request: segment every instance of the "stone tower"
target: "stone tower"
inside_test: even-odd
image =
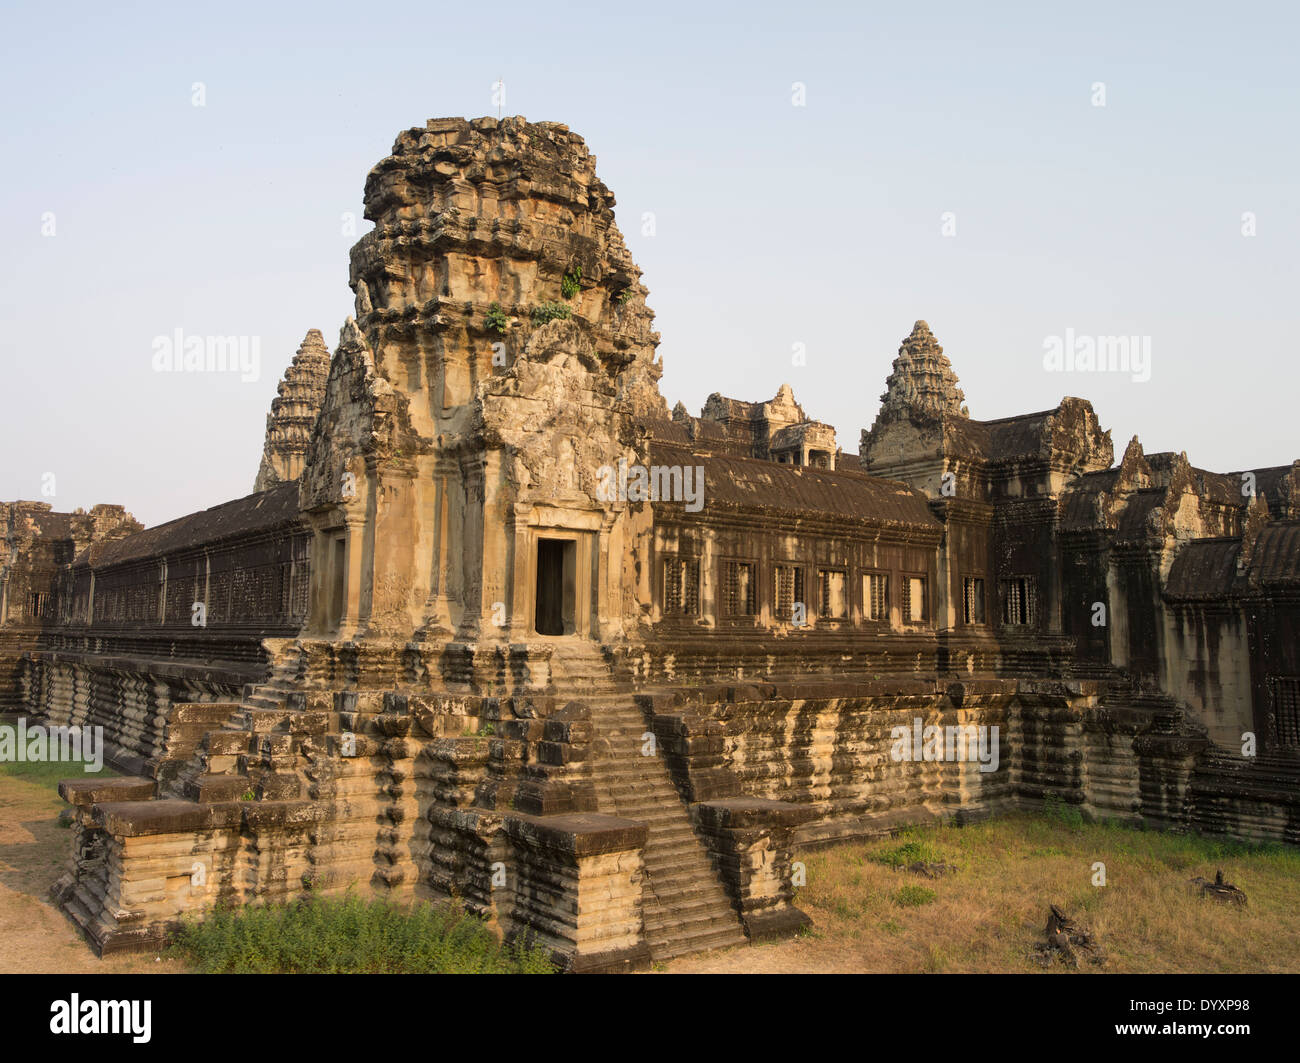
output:
[[[908,413],[930,419],[937,419],[942,416],[966,417],[969,413],[963,405],[964,394],[958,387],[958,381],[950,363],[925,321],[916,321],[911,333],[903,342],[886,383],[887,389],[881,397],[882,407],[876,420],[902,413]]]
[[[951,436],[969,423],[969,415],[955,372],[926,322],[921,319],[901,345],[887,381],[880,408],[870,431],[862,430],[860,441],[861,464],[872,473],[900,478],[926,491],[933,476],[941,475],[945,467],[943,456]]]
[[[614,201],[582,139],[563,125],[512,119],[439,119],[403,133],[366,180],[365,217],[376,225],[352,249],[351,270],[357,317],[344,328],[304,478],[302,505],[317,534],[311,634],[327,637],[519,642],[534,635],[538,558],[561,565],[569,600],[556,623],[564,633],[596,639],[619,637],[641,613],[624,587],[637,571],[636,547],[624,545],[627,532],[650,515],[596,497],[602,466],[648,460],[645,436],[638,426],[647,415],[666,417],[646,290],[613,218]]]
[[[311,329],[307,333],[278,386],[278,396],[273,399],[267,419],[264,452],[253,491],[264,491],[280,483],[296,480],[302,475],[306,453],[313,429],[323,401],[330,364],[330,353],[319,330]]]

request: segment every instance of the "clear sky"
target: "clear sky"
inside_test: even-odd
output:
[[[0,422],[0,499],[47,499],[59,510],[117,501],[149,525],[249,493],[259,464],[265,417],[279,377],[307,328],[320,327],[332,349],[352,302],[343,214],[360,216],[364,177],[401,131],[433,117],[493,115],[492,82],[505,78],[505,113],[565,123],[584,136],[618,202],[616,216],[646,280],[661,339],[664,396],[697,412],[710,392],[766,400],[787,380],[809,415],[835,425],[848,452],[874,419],[891,362],[916,318],[926,318],[958,373],[972,416],[983,420],[1052,407],[1066,394],[1090,398],[1119,453],[1135,432],[1148,450],[1185,450],[1196,465],[1223,471],[1287,463],[1297,457],[1299,70],[1294,54],[1300,21],[1292,4],[556,3],[425,3],[6,5],[0,25],[0,86],[6,101],[0,181],[0,343],[6,408]],[[154,338],[184,335],[243,335],[260,340],[261,376],[153,372]],[[1124,372],[1047,372],[1046,344],[1065,337],[1139,336],[1150,345],[1149,381]]]

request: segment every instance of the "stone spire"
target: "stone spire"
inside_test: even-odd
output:
[[[903,414],[936,420],[943,416],[968,417],[968,412],[963,403],[964,395],[949,361],[924,320],[916,322],[910,335],[903,341],[887,382],[887,390],[881,397],[882,407],[878,420],[887,419],[887,415]]]
[[[263,457],[253,491],[263,491],[284,482],[296,480],[302,475],[306,451],[324,398],[331,357],[320,330],[311,328],[307,333],[278,387],[278,396],[273,399],[267,419]]]
[[[417,385],[434,393],[438,401],[411,402],[414,425],[428,439],[460,431],[447,423],[476,405],[475,386],[514,365],[537,333],[553,320],[572,320],[586,339],[621,401],[664,417],[669,411],[657,388],[662,368],[654,356],[658,340],[641,275],[615,222],[613,193],[596,175],[596,162],[582,138],[560,123],[490,118],[437,118],[399,135],[390,156],[372,168],[365,186],[365,217],[376,224],[352,249],[350,282],[356,297],[356,319],[374,353],[377,371],[403,390],[415,385],[411,365],[429,366],[431,376]]]

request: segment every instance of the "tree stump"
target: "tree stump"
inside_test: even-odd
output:
[[[1209,897],[1220,903],[1229,904],[1240,907],[1248,905],[1246,893],[1232,884],[1224,882],[1222,869],[1218,869],[1213,882],[1200,877],[1194,877],[1189,880],[1189,889],[1203,897]]]
[[[1079,969],[1081,954],[1091,963],[1099,966],[1105,963],[1105,955],[1091,930],[1078,926],[1055,905],[1050,905],[1048,919],[1044,931],[1045,940],[1035,946],[1039,963],[1046,968],[1058,960],[1073,969]]]

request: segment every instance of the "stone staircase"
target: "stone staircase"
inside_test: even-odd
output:
[[[740,944],[747,940],[738,917],[671,778],[661,755],[642,756],[643,735],[648,729],[643,713],[628,697],[605,696],[590,701],[597,746],[591,770],[600,812],[646,823],[650,833],[644,850],[645,875],[643,901],[646,942],[656,963],[694,952]]]
[[[566,692],[581,692],[581,696],[600,695],[609,695],[629,689],[631,685],[631,675],[615,669],[607,659],[603,651],[595,643],[576,641],[556,648],[550,661],[551,681],[556,689]]]
[[[181,727],[181,736],[174,753],[169,738],[168,762],[157,775],[160,794],[202,803],[238,800],[251,791],[258,799],[275,800],[295,799],[303,794],[297,771],[303,736],[320,733],[320,721],[302,717],[290,707],[290,696],[295,693],[300,661],[297,645],[291,645],[279,658],[266,682],[247,687],[240,703],[204,703],[176,706],[168,731]]]
[[[203,755],[204,743],[211,732],[224,727],[240,713],[241,705],[237,702],[196,702],[174,704],[168,717],[164,751],[145,766],[146,773],[157,780],[159,792],[181,796],[194,776]]]
[[[423,822],[412,762],[373,754],[378,744],[404,734],[411,718],[381,691],[346,694],[304,691],[298,672],[301,658],[295,647],[285,647],[266,682],[246,688],[240,701],[178,705],[169,724],[169,742],[159,762],[157,795],[170,809],[248,800],[278,803],[326,801],[333,813],[313,830],[304,879],[317,892],[331,892],[361,881],[375,888],[406,891],[415,886],[435,844]],[[579,645],[556,652],[552,674],[558,690],[578,692],[591,708],[592,732],[591,772],[598,811],[646,824],[642,910],[645,940],[653,962],[748,941],[740,920],[660,754],[641,755],[647,719],[632,698],[630,678],[620,675],[597,646]],[[338,755],[344,732],[355,736],[357,755]]]

